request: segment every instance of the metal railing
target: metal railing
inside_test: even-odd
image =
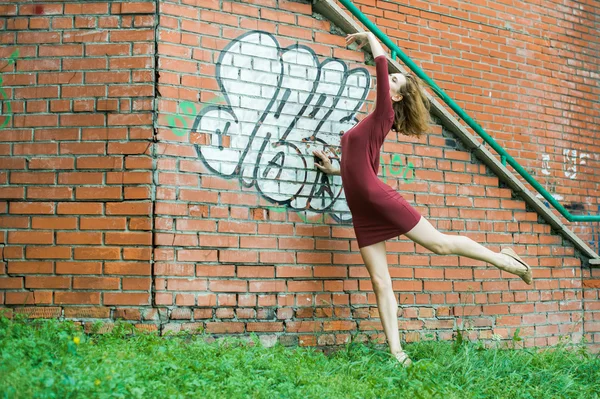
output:
[[[395,60],[397,56],[401,61],[421,79],[428,84],[435,93],[469,126],[488,144],[499,154],[504,165],[509,164],[551,204],[556,208],[556,210],[570,222],[600,222],[600,215],[573,215],[566,209],[509,154],[489,135],[457,104],[419,67],[386,35],[371,21],[349,0],[339,0],[365,27],[375,34],[377,38],[391,50],[391,57]]]

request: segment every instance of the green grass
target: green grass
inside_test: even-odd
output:
[[[404,346],[415,362],[409,370],[402,369],[384,350],[361,344],[351,344],[329,356],[311,349],[276,346],[271,348],[262,347],[256,338],[249,343],[238,339],[226,339],[208,343],[203,335],[182,335],[166,337],[145,333],[131,334],[126,324],[119,324],[110,334],[89,336],[71,322],[43,321],[26,321],[19,317],[12,320],[0,318],[0,398],[320,398],[461,398],[600,398],[600,359],[580,347],[563,345],[552,350],[524,350],[486,349],[478,342],[423,342]]]

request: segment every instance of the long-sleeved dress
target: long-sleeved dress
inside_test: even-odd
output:
[[[365,247],[400,235],[409,231],[419,222],[421,215],[397,192],[378,178],[380,151],[386,137],[393,125],[394,115],[390,94],[387,60],[385,55],[375,57],[377,82],[377,93],[375,110],[343,135],[341,141],[341,177],[348,205],[353,217],[353,224],[359,247]]]

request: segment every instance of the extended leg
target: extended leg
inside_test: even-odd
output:
[[[517,275],[530,284],[531,282],[531,270],[512,257],[502,253],[496,253],[467,237],[463,236],[443,234],[433,227],[429,221],[422,217],[418,223],[412,230],[405,234],[408,238],[437,254],[453,254],[463,256],[493,264],[500,269]]]
[[[359,249],[370,276],[376,298],[380,317],[391,353],[400,361],[406,365],[410,364],[410,359],[407,358],[403,351],[400,343],[397,312],[398,312],[398,305],[392,287],[392,283],[387,264],[385,241]]]

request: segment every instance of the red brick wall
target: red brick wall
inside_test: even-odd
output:
[[[1,69],[3,85],[13,113],[0,138],[1,185],[4,264],[0,263],[0,304],[38,316],[62,316],[79,320],[124,318],[161,331],[200,328],[215,334],[259,332],[267,343],[277,339],[286,344],[327,345],[346,342],[356,333],[359,339],[382,338],[374,295],[359,255],[337,180],[326,182],[311,168],[310,149],[322,145],[334,152],[355,106],[364,112],[371,110],[374,91],[366,93],[367,72],[375,74],[362,53],[348,50],[329,22],[313,14],[310,4],[271,0],[236,1],[180,1],[153,3],[98,3],[88,15],[72,15],[78,3],[47,3],[42,14],[35,7],[5,3],[1,11],[8,16],[0,31],[3,43],[15,39],[17,44],[1,51],[5,60],[19,47],[17,62]],[[519,327],[526,346],[555,344],[561,334],[579,340],[583,334],[598,346],[597,272],[581,267],[572,245],[558,236],[506,188],[449,133],[436,124],[431,134],[418,141],[390,134],[383,148],[381,178],[404,194],[440,230],[467,235],[496,249],[510,244],[535,267],[536,283],[531,287],[480,262],[452,256],[436,256],[404,239],[388,242],[390,270],[399,301],[403,339],[450,338],[457,328],[468,328],[470,338],[511,337]],[[424,67],[486,129],[531,169],[541,168],[541,152],[552,154],[546,179],[589,191],[575,193],[588,210],[599,201],[593,194],[599,149],[591,145],[591,136],[598,113],[592,109],[596,75],[561,70],[561,79],[584,79],[584,87],[562,93],[561,84],[545,82],[543,88],[527,87],[533,72],[546,73],[533,54],[519,62],[505,43],[504,58],[513,65],[501,67],[512,80],[501,83],[486,72],[475,48],[489,48],[480,31],[464,21],[477,14],[457,15],[435,26],[435,13],[420,12],[419,18],[391,16],[376,23],[400,34],[402,47]],[[578,165],[576,178],[565,177],[560,158],[564,142],[586,144],[575,148],[590,154],[589,163]],[[556,31],[563,23],[546,20],[545,10],[536,10],[501,32],[518,36],[530,19],[541,18]],[[42,51],[45,46],[65,45],[76,33],[86,37],[62,56]],[[573,111],[561,122],[547,117],[575,103],[591,106],[589,112]],[[534,103],[548,95],[543,113],[510,105]],[[53,82],[42,79],[47,70],[19,70],[36,57],[45,60],[28,68],[49,68]],[[31,32],[55,43],[22,43]],[[392,3],[379,2],[364,10],[375,15]],[[574,60],[590,52],[580,42],[574,51]],[[429,3],[411,3],[412,14]],[[445,28],[455,35],[440,42]],[[598,45],[590,38],[588,47],[597,54]],[[505,21],[498,15],[488,26]],[[562,137],[553,137],[559,124]],[[153,97],[156,101],[155,121],[152,110]],[[498,8],[491,2],[485,10]]]
[[[151,304],[152,157],[154,78],[154,39],[155,11],[153,3],[83,2],[2,2],[0,26],[3,89],[4,93],[0,138],[0,220],[3,257],[0,266],[0,303],[7,306],[47,305],[34,311],[80,318],[100,318],[119,317],[132,305],[137,310]],[[12,54],[14,62],[6,62]]]

